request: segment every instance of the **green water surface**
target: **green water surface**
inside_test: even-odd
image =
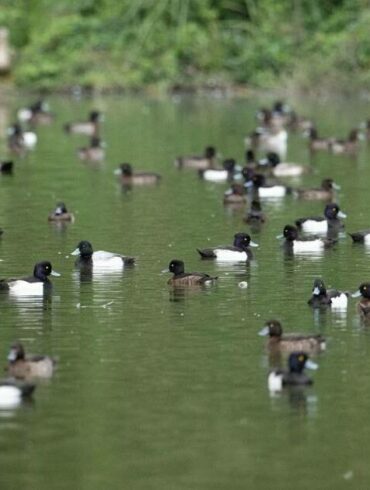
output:
[[[19,338],[32,353],[47,353],[60,359],[54,378],[38,385],[33,402],[10,412],[0,412],[0,490],[23,488],[30,490],[80,490],[285,489],[365,489],[370,487],[370,330],[360,323],[353,298],[346,312],[313,312],[307,305],[314,278],[322,277],[329,286],[354,291],[362,281],[370,280],[369,250],[354,245],[344,233],[334,248],[319,256],[285,257],[276,237],[286,224],[303,215],[322,214],[323,203],[299,201],[291,196],[277,202],[262,203],[269,219],[259,232],[251,231],[252,239],[260,244],[253,263],[223,266],[200,260],[195,248],[230,243],[235,232],[249,230],[242,220],[244,210],[225,209],[221,198],[228,185],[202,182],[192,170],[177,171],[172,162],[177,155],[201,152],[206,145],[214,144],[222,155],[243,161],[243,137],[255,126],[255,109],[271,101],[212,97],[155,99],[130,97],[113,97],[81,100],[52,97],[48,100],[57,117],[53,125],[38,128],[39,144],[26,158],[16,158],[14,175],[0,177],[0,225],[5,231],[0,243],[0,277],[28,275],[38,260],[50,260],[62,277],[53,279],[54,291],[50,300],[1,298],[0,358],[5,366],[9,344]],[[287,392],[272,397],[267,390],[268,358],[258,332],[268,318],[279,318],[288,331],[321,332],[328,338],[327,352],[319,357],[314,386],[298,394]],[[369,227],[370,150],[364,142],[356,159],[323,153],[315,156],[313,173],[290,183],[297,186],[318,185],[323,177],[333,177],[342,187],[337,199],[348,216],[345,227],[349,232]],[[362,100],[295,101],[296,108],[315,120],[322,134],[343,136],[370,113],[369,102]],[[65,135],[62,124],[83,117],[94,107],[106,113],[102,133],[107,145],[107,159],[100,165],[79,162],[75,149],[88,143],[85,137]],[[107,250],[137,256],[134,269],[81,277],[70,254],[81,239],[90,240],[96,250]],[[216,287],[176,295],[167,285],[169,275],[161,272],[173,258],[185,260],[186,268],[220,276]],[[112,172],[122,161],[130,161],[136,170],[154,170],[164,175],[160,185],[124,192]],[[76,217],[75,223],[61,228],[48,223],[47,216],[58,200],[64,200]],[[306,140],[299,134],[289,135],[288,161],[310,163]],[[0,127],[2,136],[20,104],[31,101],[25,96],[0,101]],[[1,142],[1,155],[6,156],[5,138]],[[239,281],[248,281],[247,289],[238,288]]]

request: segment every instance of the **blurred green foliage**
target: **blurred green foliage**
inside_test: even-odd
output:
[[[43,89],[58,89],[78,86],[102,89],[127,88],[139,88],[150,85],[187,88],[233,84],[244,84],[257,87],[269,87],[285,80],[303,87],[341,82],[345,87],[350,77],[365,85],[369,82],[370,46],[370,0],[118,0],[0,0],[0,24],[10,28],[11,40],[16,52],[13,76],[16,84]]]

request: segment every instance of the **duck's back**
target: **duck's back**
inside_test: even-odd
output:
[[[289,333],[283,335],[278,343],[281,350],[288,353],[294,352],[301,351],[309,353],[316,353],[325,350],[326,346],[325,339],[320,335],[309,335],[297,333]]]
[[[9,364],[8,369],[8,374],[17,378],[25,378],[40,377],[47,378],[52,376],[55,364],[54,360],[46,356],[36,355],[34,356],[27,356],[26,359],[17,361]]]
[[[184,273],[175,276],[169,279],[168,282],[169,285],[184,286],[202,285],[203,284],[210,283],[217,279],[217,277],[212,277],[207,274],[197,273]]]

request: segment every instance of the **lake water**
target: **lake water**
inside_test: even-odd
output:
[[[31,353],[47,353],[60,359],[53,380],[38,385],[33,402],[10,412],[0,412],[0,489],[5,490],[24,487],[31,490],[172,489],[350,489],[369,488],[370,330],[360,323],[353,298],[346,312],[313,312],[307,305],[314,278],[322,277],[327,285],[354,292],[361,282],[370,280],[369,249],[354,245],[344,233],[335,247],[320,256],[285,257],[276,237],[286,224],[301,216],[321,214],[324,206],[321,202],[303,202],[290,196],[277,202],[263,202],[268,221],[251,238],[260,244],[252,264],[222,266],[199,259],[196,248],[230,243],[235,232],[249,230],[242,220],[245,211],[225,209],[221,200],[227,185],[201,182],[193,170],[178,171],[173,165],[174,156],[201,152],[206,145],[213,144],[223,156],[243,160],[245,134],[253,129],[255,109],[267,102],[260,98],[181,97],[162,99],[117,97],[74,99],[50,96],[49,103],[58,117],[53,125],[38,128],[39,143],[35,151],[16,162],[14,175],[0,177],[0,226],[6,230],[0,242],[0,277],[28,275],[38,260],[50,260],[62,277],[53,279],[54,289],[51,300],[1,298],[0,358],[5,366],[9,345],[19,338]],[[298,394],[288,391],[272,397],[267,390],[268,358],[258,331],[267,319],[279,318],[287,331],[320,332],[328,338],[328,351],[317,359],[320,366],[313,386]],[[332,177],[343,187],[337,196],[341,207],[347,214],[347,232],[369,227],[368,198],[370,148],[364,143],[356,159],[319,153],[314,159],[314,173],[291,183],[297,186],[318,185],[324,177]],[[293,100],[294,108],[315,120],[322,134],[343,136],[370,113],[368,100]],[[107,158],[101,166],[81,163],[76,156],[76,148],[87,144],[85,137],[65,135],[62,124],[85,116],[92,107],[104,111],[103,137],[107,144]],[[120,272],[81,277],[70,254],[81,239],[90,240],[95,248],[137,256],[137,266]],[[217,286],[176,295],[167,285],[169,275],[161,272],[173,258],[183,259],[188,270],[197,270],[220,276]],[[164,176],[160,185],[123,192],[112,171],[123,161],[131,162],[136,170],[156,170]],[[47,216],[58,200],[64,200],[77,219],[63,228],[47,223]],[[0,109],[1,135],[13,119],[17,107],[33,100],[23,96],[3,98]],[[307,141],[297,133],[289,136],[288,160],[308,164]],[[239,289],[238,282],[247,280],[249,288]],[[5,155],[5,139],[1,140],[1,155]]]

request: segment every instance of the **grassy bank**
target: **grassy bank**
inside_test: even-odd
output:
[[[341,90],[354,90],[369,87],[370,40],[367,34],[370,26],[370,4],[361,0],[237,0],[91,0],[1,0],[0,24],[9,28],[11,42],[15,52],[10,82],[22,87],[47,90],[65,90],[76,86],[101,90],[139,89],[150,86],[159,89],[185,89],[242,86],[266,88],[281,84],[292,89],[309,90],[337,87]]]

